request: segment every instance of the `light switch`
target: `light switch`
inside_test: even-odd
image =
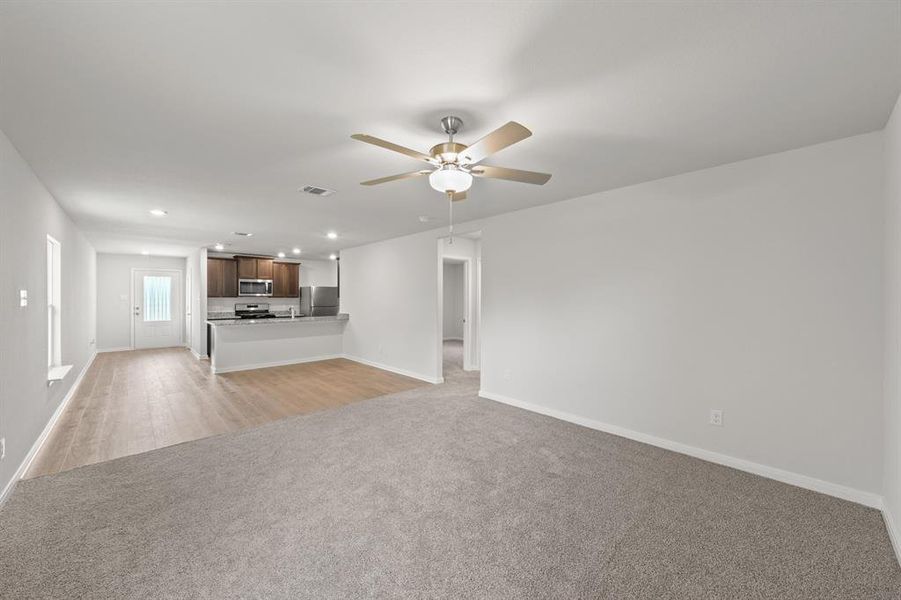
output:
[[[20,307],[26,307],[28,304],[28,295],[27,290],[20,290],[19,293],[20,298],[19,303],[20,301]]]

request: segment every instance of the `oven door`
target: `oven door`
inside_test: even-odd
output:
[[[238,282],[238,296],[250,296],[259,297],[272,296],[272,280],[256,279],[240,279]]]

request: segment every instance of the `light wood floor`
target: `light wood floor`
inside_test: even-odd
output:
[[[290,416],[338,406],[365,399],[427,385],[420,381],[343,359],[214,375],[210,373],[208,362],[196,360],[186,349],[170,348],[99,354],[85,376],[77,392],[52,431],[25,477],[32,478],[209,436],[234,431]]]

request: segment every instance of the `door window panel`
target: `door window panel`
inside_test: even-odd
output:
[[[150,322],[168,321],[172,320],[171,313],[171,295],[172,278],[167,276],[144,276],[143,280],[144,300],[144,304],[143,321]]]

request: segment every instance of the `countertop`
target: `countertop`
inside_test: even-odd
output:
[[[338,315],[330,316],[291,317],[259,319],[211,319],[207,320],[208,324],[216,327],[221,326],[238,326],[261,325],[281,325],[313,322],[344,321],[349,320],[349,314],[345,313],[339,313]]]

